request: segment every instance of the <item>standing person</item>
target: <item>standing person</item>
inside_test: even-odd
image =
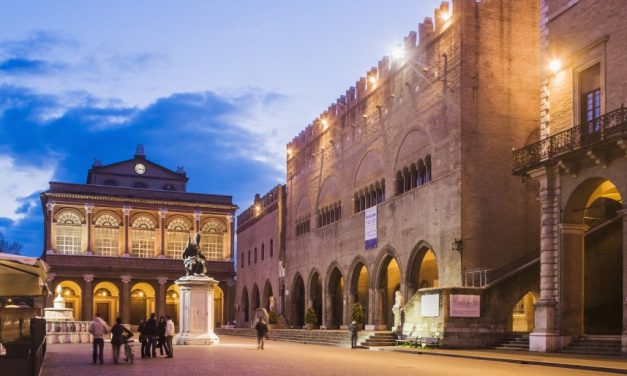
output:
[[[103,362],[104,335],[109,331],[109,328],[105,322],[100,318],[99,313],[96,313],[94,319],[91,324],[88,330],[93,336],[93,364],[96,364],[97,360],[102,366]]]
[[[157,323],[156,318],[156,314],[151,312],[150,319],[146,320],[145,329],[145,333],[147,340],[146,357],[152,356],[154,359],[156,356],[156,341],[158,333]]]
[[[141,358],[145,358],[147,353],[146,349],[147,345],[146,332],[146,322],[145,318],[141,318],[138,326],[139,338],[141,345]]]
[[[356,321],[352,321],[351,326],[350,324],[349,328],[351,335],[351,349],[355,349],[357,348],[358,328]]]
[[[168,358],[172,358],[173,356],[173,345],[172,341],[175,334],[175,328],[172,318],[171,320],[171,316],[167,315],[166,318],[166,329],[165,333],[166,341],[166,349],[168,357]]]
[[[118,364],[120,348],[123,342],[123,338],[122,337],[124,333],[128,334],[129,338],[133,336],[132,332],[128,329],[125,326],[121,325],[121,319],[119,316],[116,320],[116,324],[111,328],[111,332],[112,336],[111,341],[113,356],[114,364]]]
[[[164,349],[165,347],[166,356],[168,353],[165,336],[166,328],[166,321],[164,317],[165,316],[160,316],[159,322],[157,327],[158,339],[157,347],[159,348],[160,356],[161,357],[165,356],[164,355]]]
[[[260,319],[255,326],[256,332],[257,332],[257,336],[258,344],[257,349],[264,349],[264,337],[267,335],[268,329],[267,325],[264,319]]]

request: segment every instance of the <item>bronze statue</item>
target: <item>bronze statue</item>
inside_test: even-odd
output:
[[[206,276],[206,272],[205,263],[206,259],[204,255],[200,252],[199,245],[201,236],[200,233],[196,233],[195,242],[192,241],[191,234],[182,255],[187,276]]]

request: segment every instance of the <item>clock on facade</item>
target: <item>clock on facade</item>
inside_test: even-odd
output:
[[[144,174],[146,170],[146,168],[143,164],[139,163],[135,165],[135,172],[138,174]]]

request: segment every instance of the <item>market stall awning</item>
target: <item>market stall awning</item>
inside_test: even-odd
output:
[[[44,261],[38,258],[29,257],[10,254],[0,252],[0,297],[35,296],[45,295],[49,293],[46,283],[48,267]]]

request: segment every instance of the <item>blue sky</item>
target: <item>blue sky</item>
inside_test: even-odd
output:
[[[188,191],[230,194],[241,208],[249,206],[255,193],[263,193],[284,180],[285,144],[394,47],[440,3],[432,0],[344,1],[176,1],[18,1],[0,0],[0,193],[0,229],[9,240],[24,243],[23,254],[39,255],[42,249],[42,213],[38,193],[47,189],[49,181],[85,182],[88,168],[96,157],[106,164],[133,157],[136,144],[144,144],[148,158],[171,169],[184,165],[190,178]]]

